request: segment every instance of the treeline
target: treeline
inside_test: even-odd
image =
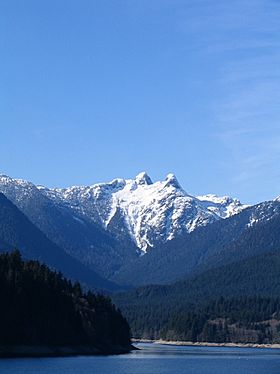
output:
[[[176,309],[176,305],[167,305],[155,308],[149,308],[146,304],[144,308],[126,306],[123,310],[131,326],[133,338],[174,340],[198,342],[212,342],[223,343],[227,342],[246,343],[280,343],[280,298],[249,297],[227,298],[220,297],[218,299],[196,307],[192,306]]]
[[[38,346],[89,346],[94,347],[104,354],[119,349],[130,350],[130,330],[127,322],[113,304],[109,298],[101,295],[96,295],[91,292],[83,293],[79,283],[74,284],[59,273],[52,271],[46,266],[36,261],[23,261],[19,252],[15,251],[9,254],[0,254],[0,298],[1,302],[0,313],[0,346],[17,346],[21,345]]]

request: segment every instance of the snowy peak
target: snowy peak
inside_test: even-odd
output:
[[[6,185],[7,186],[14,184],[15,185],[26,187],[35,187],[32,183],[22,179],[14,179],[4,174],[0,174],[0,181],[2,185]]]
[[[207,201],[218,204],[226,204],[235,200],[237,200],[227,196],[218,196],[214,194],[208,194],[199,196],[196,197],[202,201]]]
[[[181,187],[175,175],[171,173],[170,173],[166,176],[165,180],[166,184],[166,186],[171,186],[178,189],[181,189]]]
[[[135,180],[138,185],[151,185],[153,183],[151,179],[146,172],[142,172],[140,173],[136,176]]]
[[[197,200],[198,199],[203,203],[206,208],[215,213],[221,218],[227,218],[231,216],[239,213],[244,209],[248,207],[248,205],[241,204],[241,203],[238,199],[229,197],[230,196],[224,196],[220,197],[214,194],[209,194],[205,195],[197,196]]]

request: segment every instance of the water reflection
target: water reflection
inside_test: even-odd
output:
[[[48,358],[42,359],[8,359],[0,360],[0,374],[280,374],[280,350],[274,349],[237,348],[225,347],[200,347],[172,346],[153,344],[138,344],[139,350],[126,355],[99,357],[95,356],[89,357]]]

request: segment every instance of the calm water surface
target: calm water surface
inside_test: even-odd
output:
[[[186,347],[166,346],[155,344],[139,344],[140,351],[136,351],[130,354],[118,356],[96,357],[82,357],[60,358],[36,359],[4,359],[0,360],[0,374],[97,374],[207,374],[280,374],[280,350],[274,349],[231,348],[203,347]]]

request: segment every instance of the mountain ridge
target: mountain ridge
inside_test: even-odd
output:
[[[115,179],[107,183],[100,183],[87,186],[77,186],[61,189],[49,189],[40,187],[41,191],[56,203],[71,207],[74,211],[82,216],[87,216],[108,231],[115,232],[112,222],[116,215],[120,214],[126,234],[136,245],[142,255],[154,246],[172,239],[182,232],[190,233],[198,227],[206,225],[222,218],[226,218],[241,211],[248,206],[240,204],[240,201],[227,196],[221,197],[214,195],[207,195],[196,197],[189,194],[183,190],[174,174],[168,174],[164,181],[153,182],[146,172],[142,172],[133,179]]]

